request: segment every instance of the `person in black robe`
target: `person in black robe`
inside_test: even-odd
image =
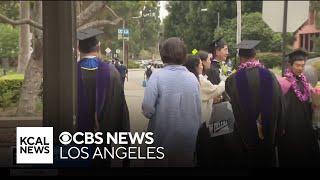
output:
[[[229,76],[226,81],[226,93],[230,96],[235,120],[233,135],[233,153],[232,151],[233,160],[232,165],[236,167],[272,167],[276,166],[276,148],[278,140],[281,135],[285,109],[284,98],[279,84],[274,74],[263,66],[260,62],[255,59],[256,54],[255,47],[261,42],[254,40],[245,40],[236,46],[239,49],[240,65],[237,72]]]
[[[98,56],[100,49],[100,43],[96,36],[103,33],[103,32],[91,28],[77,33],[77,37],[79,41],[80,60],[78,63],[78,108],[77,131],[86,132],[103,132],[104,136],[108,132],[112,134],[116,132],[130,132],[129,113],[124,93],[123,84],[119,73],[113,64],[102,61]],[[110,167],[111,163],[111,158],[107,158],[106,160],[95,159],[93,162],[93,166],[98,167]],[[110,151],[111,145],[107,145],[105,139],[104,142],[100,147],[102,153],[105,145]],[[129,161],[127,159],[123,161],[123,166],[129,166]]]
[[[233,121],[233,115],[231,111],[226,104],[230,99],[226,92],[223,92],[221,96],[214,98],[212,106],[213,106],[213,111],[210,120],[207,120],[211,123],[203,123],[198,131],[196,151],[197,162],[197,166],[202,167],[215,167],[219,168],[228,167],[232,161],[231,152],[232,138],[232,134],[233,128],[230,127]],[[221,75],[220,68],[220,62],[225,61],[228,55],[228,47],[226,43],[221,38],[217,38],[209,46],[212,56],[210,69],[207,69],[203,72],[208,76],[208,80],[214,85],[218,85],[220,82],[226,78]],[[226,133],[222,133],[216,136],[212,132],[212,128],[216,133],[220,131],[218,130],[228,129]],[[218,113],[225,115],[218,116],[214,116]],[[223,123],[227,121],[230,124]]]
[[[288,68],[285,76],[291,85],[285,95],[285,100],[287,109],[286,112],[286,117],[284,135],[280,140],[279,153],[279,159],[280,167],[312,167],[319,166],[319,148],[312,126],[312,110],[310,98],[309,83],[303,73],[308,53],[305,49],[298,49],[286,55],[288,56]]]
[[[205,72],[205,73],[208,77],[208,80],[213,84],[219,84],[221,80],[220,79],[220,62],[225,61],[227,58],[229,54],[228,51],[228,47],[226,43],[221,39],[223,38],[218,38],[214,40],[213,41],[209,46],[210,50],[211,54],[212,52],[211,66],[209,70],[208,68]]]

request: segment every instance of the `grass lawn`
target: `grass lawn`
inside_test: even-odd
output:
[[[0,77],[5,75],[3,74],[6,73],[6,75],[11,74],[15,74],[16,72],[16,67],[5,68],[1,67],[0,68]]]
[[[15,113],[17,109],[17,104],[13,104],[13,105],[7,108],[0,108],[0,117],[14,117],[15,115]],[[43,104],[41,100],[39,99],[37,99],[36,104],[36,111],[35,116],[42,116],[43,114]]]

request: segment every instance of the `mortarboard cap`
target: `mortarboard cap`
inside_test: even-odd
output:
[[[222,38],[224,37],[220,37],[215,39],[209,44],[210,51],[212,51],[218,47],[222,48],[226,45]]]
[[[89,53],[95,50],[97,45],[99,44],[99,40],[95,37],[101,34],[103,34],[103,31],[101,31],[91,28],[77,32],[77,38],[79,41],[79,51],[83,53]]]
[[[294,61],[301,60],[306,60],[307,56],[308,56],[309,52],[303,48],[298,48],[300,49],[297,49],[285,55],[289,58],[288,59],[289,63],[293,63]]]
[[[257,40],[244,40],[242,41],[238,44],[236,46],[237,49],[248,49],[250,50],[255,48],[261,41]]]
[[[77,34],[77,39],[80,40],[84,40],[89,38],[94,37],[98,35],[103,34],[103,31],[101,31],[91,28],[81,31],[80,30]]]
[[[242,41],[238,44],[236,46],[237,49],[239,49],[239,55],[240,57],[251,58],[256,55],[255,47],[262,41],[256,40],[244,40]]]

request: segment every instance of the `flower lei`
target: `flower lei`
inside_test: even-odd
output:
[[[249,68],[259,67],[262,68],[263,66],[259,61],[255,60],[249,60],[249,61],[242,63],[238,66],[238,71],[242,69]]]
[[[306,102],[309,98],[309,85],[305,75],[301,74],[301,78],[304,88],[304,93],[302,93],[297,83],[297,79],[296,79],[291,71],[287,71],[285,74],[285,77],[291,82],[292,86],[293,89],[296,95],[301,102]]]

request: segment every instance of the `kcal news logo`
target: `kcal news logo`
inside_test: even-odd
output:
[[[17,137],[16,138],[16,144],[17,164],[53,164],[53,127],[17,127],[16,132]]]

